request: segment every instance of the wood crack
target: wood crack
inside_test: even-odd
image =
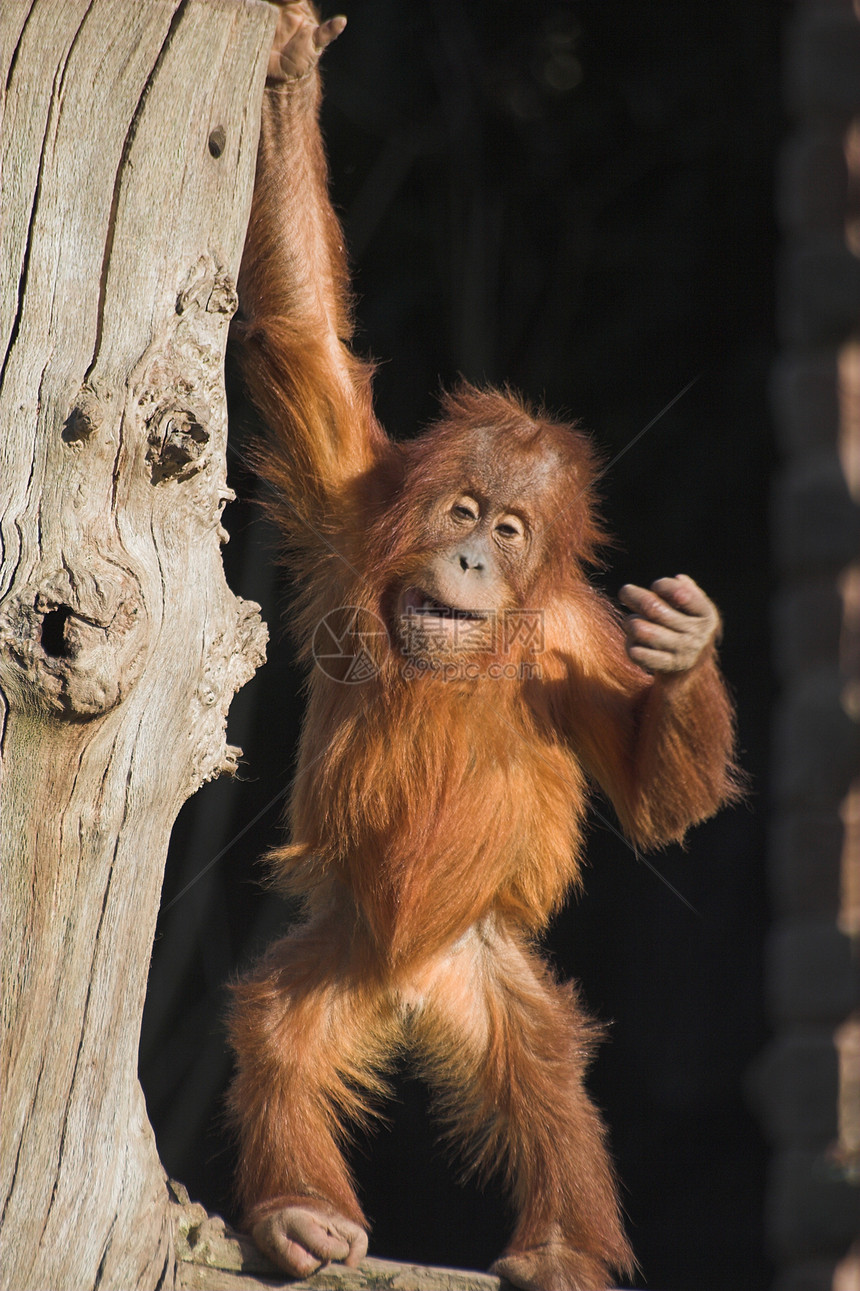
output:
[[[107,903],[113,876],[113,861],[105,889],[97,928],[93,941],[93,953],[85,1001],[81,1019],[80,1036],[73,1064],[73,1074],[66,1099],[57,1158],[54,1181],[42,1228],[36,1243],[36,1248],[40,1246],[51,1217],[59,1186],[71,1108],[80,1067],[80,1059],[86,1035],[88,1017],[93,988],[94,976],[93,968],[98,950],[100,935],[107,907]]]
[[[62,113],[62,95],[69,63],[95,1],[91,0],[60,66],[55,71],[50,108],[43,137],[40,164],[29,214],[27,240],[18,283],[16,311],[0,371],[0,387],[3,380],[7,365],[19,333],[28,278],[34,228],[37,218],[45,165],[49,152],[46,145]],[[7,85],[7,91],[23,38],[33,12],[32,8],[23,27],[11,61]]]
[[[81,1017],[80,1035],[73,1063],[73,1073],[67,1094],[61,1132],[54,1183],[44,1222],[37,1244],[40,1244],[49,1223],[54,1202],[58,1191],[70,1111],[80,1066],[80,1059],[86,1035],[87,1023],[95,976],[94,966],[99,947],[102,927],[104,922],[122,830],[120,830],[115,841],[95,934],[93,938],[93,949],[87,981],[87,990]],[[126,779],[126,794],[122,820],[124,827],[128,812],[128,792],[131,770],[130,761]],[[108,761],[112,758],[117,745],[115,740]],[[75,777],[75,784],[82,765],[82,756]],[[108,773],[106,768],[102,781],[104,787]]]
[[[34,6],[31,5],[30,9],[22,25],[17,42],[11,56],[5,82],[5,91],[8,96],[11,83],[17,63],[20,49],[33,16]]]
[[[6,1217],[7,1210],[14,1194],[19,1170],[19,1165],[26,1131],[35,1107],[42,1078],[44,1072],[47,1050],[43,1050],[40,1058],[39,1069],[34,1084],[27,1115],[24,1120],[19,1137],[16,1157],[8,1191],[3,1204],[2,1212],[0,1212],[0,1230]]]
[[[93,1291],[97,1291],[101,1285],[104,1275],[108,1251],[116,1225],[116,1216],[111,1223],[107,1233],[102,1251],[93,1285]]]
[[[188,0],[181,0],[173,16],[162,46],[143,87],[127,130],[115,177],[102,264],[100,273],[96,328],[92,360],[86,372],[84,382],[90,381],[100,353],[104,324],[104,312],[108,274],[115,236],[117,211],[129,155],[138,129],[142,112],[151,87],[169,49],[177,27],[186,9]],[[120,441],[117,453],[118,459],[122,438],[122,432],[120,427]]]
[[[3,1204],[2,1212],[0,1212],[0,1228],[5,1220],[7,1209],[15,1190],[19,1167],[23,1143],[23,1131],[19,1137],[15,1161],[10,1182],[9,1190]]]
[[[0,388],[2,388],[9,360],[18,338],[27,288],[34,230],[48,149],[47,141],[51,133],[55,109],[55,102],[52,96],[52,102],[44,132],[39,169],[29,213],[27,228],[27,238],[18,279],[16,308],[0,371]]]

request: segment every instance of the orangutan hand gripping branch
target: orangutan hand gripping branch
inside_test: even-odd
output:
[[[311,666],[308,707],[290,810],[291,840],[271,857],[282,887],[305,896],[306,916],[235,989],[230,1036],[239,1062],[230,1102],[241,1145],[239,1185],[246,1224],[260,1247],[289,1275],[306,1276],[330,1260],[356,1264],[367,1250],[366,1224],[340,1146],[351,1123],[371,1116],[391,1053],[408,1047],[441,1099],[451,1132],[476,1170],[501,1172],[517,1217],[514,1232],[493,1270],[531,1291],[591,1291],[632,1266],[601,1122],[582,1083],[595,1032],[571,985],[556,982],[532,943],[578,877],[589,782],[607,794],[629,839],[641,849],[667,844],[734,797],[731,708],[716,665],[719,616],[707,596],[685,575],[622,589],[626,624],[585,578],[602,533],[592,502],[597,460],[585,436],[501,391],[463,386],[447,397],[440,422],[408,444],[391,442],[373,416],[370,371],[349,350],[351,323],[342,235],[327,196],[325,161],[318,126],[320,52],[345,26],[341,17],[320,25],[306,0],[282,6],[265,96],[255,195],[240,281],[239,343],[247,388],[270,431],[256,454],[301,592],[298,630],[308,659],[317,625],[325,621],[363,673]]]

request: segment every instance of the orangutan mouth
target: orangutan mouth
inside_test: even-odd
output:
[[[488,612],[457,607],[440,601],[417,587],[411,587],[401,597],[401,614],[405,616],[417,616],[470,621],[484,621]]]

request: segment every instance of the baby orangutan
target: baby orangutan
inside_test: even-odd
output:
[[[492,1270],[529,1291],[593,1291],[632,1266],[601,1122],[583,1087],[594,1031],[571,984],[559,984],[532,944],[578,877],[590,781],[610,798],[626,835],[641,849],[673,841],[736,795],[732,764],[732,712],[715,660],[720,617],[707,596],[685,575],[622,589],[625,625],[584,575],[602,535],[592,502],[596,459],[586,437],[505,393],[464,385],[446,399],[441,421],[410,443],[391,442],[373,416],[369,370],[348,349],[351,325],[342,234],[329,202],[319,125],[318,55],[346,24],[342,17],[320,25],[308,2],[282,5],[265,95],[255,194],[241,274],[237,335],[246,386],[269,431],[256,456],[300,591],[298,631],[308,660],[321,623],[337,648],[310,670],[308,706],[290,809],[291,841],[271,858],[281,886],[304,896],[307,916],[235,988],[230,1037],[239,1063],[230,1101],[240,1140],[239,1186],[246,1224],[260,1248],[291,1276],[305,1277],[330,1260],[356,1264],[367,1250],[366,1224],[340,1147],[349,1125],[370,1115],[392,1053],[408,1047],[439,1098],[449,1129],[475,1170],[501,1172],[516,1216],[514,1234]]]

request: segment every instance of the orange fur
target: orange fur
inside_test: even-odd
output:
[[[271,857],[278,882],[307,898],[308,915],[236,989],[230,1031],[239,1066],[230,1102],[241,1140],[240,1194],[250,1223],[297,1198],[313,1197],[364,1223],[340,1146],[350,1122],[364,1118],[385,1088],[379,1073],[399,1046],[416,1050],[454,1136],[475,1168],[502,1171],[517,1213],[517,1228],[499,1270],[524,1287],[605,1287],[609,1269],[631,1268],[602,1127],[582,1085],[594,1033],[570,986],[558,985],[528,944],[578,879],[589,777],[605,790],[631,840],[647,848],[673,840],[734,796],[731,709],[711,651],[688,673],[655,681],[627,658],[618,617],[585,577],[604,535],[593,505],[597,459],[586,437],[503,392],[464,386],[447,398],[440,422],[408,445],[389,441],[372,415],[369,369],[349,353],[350,322],[341,234],[326,197],[325,168],[316,120],[318,81],[315,74],[266,97],[255,197],[240,284],[243,314],[237,325],[247,385],[271,432],[256,454],[301,592],[297,632],[307,658],[315,625],[338,606],[357,606],[391,626],[395,594],[443,547],[433,507],[465,489],[520,509],[536,537],[527,558],[507,561],[499,606],[543,611],[544,649],[516,644],[505,661],[541,666],[524,678],[444,677],[433,666],[404,675],[404,652],[382,636],[370,643],[376,673],[361,685],[341,685],[314,666],[290,815],[291,841]],[[468,657],[484,666],[495,657],[488,644]]]

